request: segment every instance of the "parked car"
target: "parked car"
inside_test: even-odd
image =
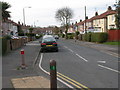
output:
[[[59,39],[59,36],[58,35],[54,35],[55,40],[56,39]]]
[[[19,37],[15,36],[10,37],[13,39],[19,39]]]
[[[41,51],[40,49],[41,52],[45,51],[49,51],[50,49],[50,51],[54,51],[58,52],[58,46],[56,40],[52,37],[45,37],[47,38],[44,37],[41,42]]]

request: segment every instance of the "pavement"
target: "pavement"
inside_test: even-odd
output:
[[[11,79],[11,81],[13,85],[14,88],[50,88],[50,84],[49,80],[41,76],[32,76],[34,77],[29,77],[21,78]]]
[[[42,71],[38,72],[41,74],[38,74],[38,73],[33,65],[38,54],[40,49],[40,45],[38,41],[32,41],[34,42],[30,42],[25,45],[27,46],[24,46],[13,51],[12,51],[4,56],[2,58],[2,86],[3,90],[9,88],[50,88],[49,76],[47,79],[42,73]],[[20,53],[21,49],[24,49],[25,53],[25,65],[26,65],[25,69],[22,69],[21,66],[21,55]]]
[[[19,50],[20,52],[21,48],[16,50],[4,56],[3,57],[3,88],[50,88],[50,83],[49,79],[42,76],[39,76],[37,72],[34,70],[33,65],[35,59],[39,51],[40,45],[35,44],[35,42],[30,42],[25,45],[27,46],[21,47],[24,49],[25,49],[27,55],[26,56],[27,69],[23,70],[17,70],[17,68],[20,64],[19,59],[18,61],[18,57],[20,57]],[[118,46],[114,46],[108,45],[99,44],[88,42],[80,41],[68,40],[69,41],[73,43],[79,44],[85,46],[101,50],[102,51],[108,52],[113,54],[117,56],[118,54]],[[33,53],[30,52],[32,51]],[[29,57],[30,56],[32,57]]]

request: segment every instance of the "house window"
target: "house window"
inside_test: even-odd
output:
[[[115,18],[113,14],[112,19],[113,22]]]

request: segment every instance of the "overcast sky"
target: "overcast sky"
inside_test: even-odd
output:
[[[34,25],[34,22],[36,26],[45,27],[53,25],[55,25],[59,26],[60,24],[60,23],[56,21],[55,16],[56,11],[60,8],[67,7],[71,8],[73,11],[74,15],[72,19],[71,18],[71,23],[73,22],[74,24],[77,20],[78,23],[80,20],[80,19],[84,20],[84,8],[86,5],[87,9],[87,15],[89,18],[95,15],[95,11],[98,11],[98,14],[100,14],[106,11],[108,6],[113,6],[115,4],[116,0],[1,0],[7,2],[12,6],[10,7],[12,8],[8,9],[11,13],[11,20],[14,20],[12,21],[19,22],[17,21],[23,22],[23,9],[24,7],[25,8],[25,16],[26,19],[25,20],[27,25]],[[25,7],[27,7],[29,6],[32,8],[26,8]]]

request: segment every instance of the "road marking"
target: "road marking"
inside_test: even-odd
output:
[[[67,48],[69,47],[65,46],[63,47]]]
[[[87,60],[78,54],[74,54],[76,55],[80,58],[87,62],[89,61]],[[73,53],[74,53],[74,51],[65,46],[64,47],[66,48]]]
[[[67,49],[73,53],[74,51],[70,49]]]
[[[69,88],[75,88],[70,85],[67,83],[66,82],[69,82],[70,84],[74,85],[75,87],[80,88],[81,90],[83,90],[82,88],[87,88],[88,89],[87,87],[77,82],[78,82],[58,72],[57,72],[57,76],[59,76],[57,77],[57,80],[59,80],[62,83],[69,87]],[[39,68],[45,73],[47,74],[50,75],[50,73],[43,69],[41,65],[42,65],[43,56],[45,54],[41,53],[40,62],[39,62]],[[62,81],[61,79],[63,79]],[[66,81],[66,82],[63,82]],[[58,78],[58,77],[60,77]],[[63,81],[63,80],[65,80]],[[61,78],[61,79],[60,78]]]
[[[96,61],[99,63],[106,63],[106,61]]]
[[[115,72],[120,73],[120,72],[111,68],[98,64],[98,66],[104,68]]]
[[[67,79],[77,84],[83,88],[87,88],[89,90],[89,88],[85,86],[74,80],[58,72],[57,73],[57,74],[62,76]]]
[[[77,87],[78,88],[82,88],[80,87],[74,83],[70,81],[69,80],[64,78],[59,75],[57,75],[58,77],[64,80]]]
[[[41,55],[41,56],[39,64],[39,68],[44,72],[49,75],[50,75],[50,73],[43,69],[41,65],[42,64],[43,54],[42,52]],[[56,79],[58,80],[62,83],[70,88],[74,88],[72,86],[62,80],[58,78]]]
[[[77,56],[87,62],[89,61],[87,60],[78,54],[76,54]]]

